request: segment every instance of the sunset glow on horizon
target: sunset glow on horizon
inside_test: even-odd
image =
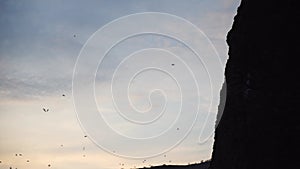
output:
[[[224,76],[213,77],[205,62],[214,59],[208,58],[197,60],[187,46],[174,38],[149,33],[131,37],[115,45],[105,56],[98,65],[96,74],[92,74],[94,84],[86,84],[93,86],[93,98],[104,122],[112,129],[111,131],[95,128],[99,121],[96,117],[83,115],[93,111],[86,97],[88,90],[85,86],[85,77],[94,61],[78,57],[89,54],[98,56],[97,49],[91,43],[95,39],[100,41],[97,35],[103,26],[125,16],[147,12],[170,14],[170,23],[164,25],[163,18],[155,20],[157,31],[169,30],[183,36],[190,42],[214,49],[222,63],[212,63],[210,69],[222,69],[226,62],[228,48],[226,44],[226,35],[232,24],[239,2],[235,0],[198,0],[181,1],[177,0],[149,1],[144,0],[108,1],[63,1],[59,0],[49,1],[30,0],[26,1],[5,0],[0,2],[0,150],[0,169],[41,169],[46,168],[59,169],[94,169],[139,168],[166,164],[171,165],[187,165],[211,159],[213,135],[204,144],[199,144],[199,135],[211,135],[203,126],[213,130],[217,111],[218,99],[211,99],[217,97]],[[198,43],[196,34],[178,22],[181,18],[195,25],[208,38]],[[123,27],[117,27],[110,29],[116,32],[121,28],[120,33],[134,31],[134,22]],[[143,143],[126,141],[121,142],[112,130],[126,138],[139,140]],[[117,34],[107,35],[107,38],[102,36],[104,43],[98,45],[104,48],[106,42],[118,36]],[[169,132],[165,139],[149,141],[154,144],[146,144],[147,139],[163,136]],[[212,50],[203,49],[201,54],[209,57]],[[193,84],[194,76],[198,77],[197,85]],[[144,24],[154,21],[149,17]],[[211,84],[216,78],[219,84]],[[150,158],[143,158],[143,154],[151,156]],[[83,104],[78,109],[77,101]],[[193,127],[191,118],[196,121]],[[169,149],[169,144],[176,145]],[[217,94],[212,96],[211,90]],[[85,51],[84,46],[90,50]],[[210,114],[206,119],[205,114]]]

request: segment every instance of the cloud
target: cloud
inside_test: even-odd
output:
[[[106,168],[113,165],[117,159],[108,154],[104,153],[94,145],[81,140],[83,134],[77,122],[73,104],[70,100],[73,68],[80,50],[88,38],[103,25],[122,16],[138,12],[152,11],[170,13],[187,19],[204,31],[216,46],[224,62],[226,58],[227,48],[225,41],[226,33],[231,25],[238,1],[229,0],[217,1],[206,0],[202,1],[193,0],[185,1],[162,0],[146,1],[135,0],[121,1],[62,1],[58,0],[48,1],[29,0],[25,1],[0,1],[0,98],[1,104],[0,111],[2,131],[0,147],[6,148],[0,156],[10,160],[9,154],[16,150],[22,149],[22,144],[32,154],[44,154],[43,158],[34,158],[43,161],[55,156],[57,164],[66,168],[74,168],[74,164],[81,166],[77,168]],[[123,58],[138,50],[148,47],[158,47],[177,53],[197,72],[198,77],[205,79],[203,68],[187,53],[183,52],[183,46],[162,37],[145,36],[133,38],[119,45],[109,53],[98,71],[96,78],[96,90],[106,89],[110,84],[111,75]],[[122,68],[117,80],[122,83],[127,81],[125,73],[136,69],[133,65],[158,64],[171,71],[183,81],[182,85],[186,87],[184,91],[187,96],[185,101],[191,103],[195,97],[195,90],[192,90],[189,78],[181,69],[175,69],[182,65],[173,58],[162,55],[156,60],[151,57],[133,62],[127,62]],[[201,160],[198,155],[202,158],[210,158],[209,144],[199,148],[196,143],[201,124],[197,124],[187,141],[183,143],[181,148],[168,153],[168,157],[173,157],[174,161],[180,162]],[[178,101],[172,82],[167,76],[153,76],[148,72],[148,78],[139,77],[135,83],[135,91],[131,96],[136,99],[136,104],[143,108],[142,104],[148,101],[143,90],[149,89],[155,80],[158,86],[166,85],[166,89],[169,94],[170,106]],[[117,128],[123,129],[130,134],[148,134],[138,128],[132,128],[113,117],[117,115],[109,103],[108,95],[109,90],[105,90],[101,95],[106,113]],[[205,90],[208,84],[204,82],[200,84],[201,92],[201,109],[209,104],[209,90]],[[83,162],[81,154],[81,146],[86,143],[91,146],[90,158]],[[109,130],[105,139],[106,145],[112,143],[117,144],[117,140],[109,136]],[[59,146],[61,141],[69,144],[63,153],[54,146]],[[129,151],[134,150],[135,146],[128,142],[124,144],[123,151]],[[164,26],[179,32],[186,32],[174,24]],[[42,106],[48,106],[51,112],[47,114],[42,112]],[[162,159],[156,158],[148,163],[165,163]],[[60,100],[61,94],[67,92],[66,103]],[[144,163],[121,159],[132,164],[144,165]],[[42,168],[44,164],[32,165],[32,168]],[[193,40],[194,37],[192,33],[187,38]],[[130,27],[123,27],[124,31],[130,29]],[[148,130],[153,133],[160,130]],[[99,167],[99,158],[103,164]],[[159,144],[152,147],[159,149]],[[127,83],[119,85],[127,87]],[[175,62],[175,68],[170,65]],[[114,168],[119,167],[118,162]],[[198,120],[202,122],[202,117]],[[190,120],[186,124],[191,124]],[[168,144],[166,140],[163,144]],[[215,107],[217,103],[213,103]],[[86,166],[88,162],[90,166]]]

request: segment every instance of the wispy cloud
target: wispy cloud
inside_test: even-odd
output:
[[[103,25],[122,16],[139,12],[147,12],[151,11],[169,13],[185,18],[200,28],[208,37],[216,47],[224,64],[227,58],[226,33],[230,28],[239,0],[231,0],[214,1],[206,0],[202,1],[192,0],[186,1],[162,0],[147,1],[141,0],[113,1],[96,0],[88,1],[40,1],[36,0],[22,1],[0,1],[0,126],[1,130],[0,143],[0,158],[5,166],[16,164],[21,168],[30,164],[24,163],[18,158],[12,156],[14,152],[21,151],[26,152],[33,161],[30,168],[40,168],[45,166],[49,163],[60,168],[74,168],[75,164],[79,168],[114,168],[119,167],[120,163],[125,163],[128,167],[167,163],[171,160],[175,163],[187,163],[210,158],[212,140],[201,146],[197,145],[197,141],[202,124],[203,116],[199,118],[195,127],[187,138],[178,148],[168,153],[166,157],[156,157],[146,162],[119,158],[101,150],[88,139],[83,137],[84,134],[78,122],[71,98],[71,90],[73,69],[80,50],[90,36]],[[206,78],[203,67],[190,57],[190,53],[184,52],[184,46],[163,37],[146,36],[132,38],[118,45],[110,51],[99,68],[95,77],[96,99],[100,98],[103,112],[114,126],[115,128],[128,134],[142,136],[149,134],[154,134],[167,126],[159,124],[139,129],[123,120],[119,120],[118,115],[111,103],[109,90],[102,91],[110,86],[112,75],[121,61],[132,52],[148,47],[162,48],[176,53],[183,59],[195,70],[198,77]],[[178,101],[177,88],[171,79],[164,75],[157,76],[157,72],[148,72],[145,78],[138,77],[132,86],[131,98],[138,108],[148,108],[148,91],[155,82],[156,87],[165,86],[169,101],[168,114],[164,116],[170,119]],[[182,70],[172,67],[172,63],[177,67],[185,67],[172,58],[162,54],[156,56],[157,60],[150,56],[133,62],[125,62],[116,80],[126,87],[128,81],[126,73],[135,71],[137,67],[131,64],[141,65],[154,64],[162,65],[185,83],[180,84],[187,87],[182,90],[186,95],[185,102],[189,102],[191,107],[196,96],[188,76]],[[209,90],[204,90],[209,85],[205,79],[199,86],[201,90],[200,97],[201,116],[207,112],[205,108],[210,104]],[[132,143],[126,142],[120,150],[125,151],[138,151]],[[164,25],[157,23],[179,33],[187,31],[173,24]],[[153,151],[168,143],[166,139],[160,145],[145,146],[145,150]],[[119,144],[106,130],[108,136],[103,139],[108,144]],[[83,158],[82,146],[90,147],[86,149],[86,158]],[[160,95],[153,95],[154,102],[161,99]],[[42,111],[43,106],[49,108],[51,112],[47,113]],[[194,40],[193,33],[189,33],[187,39]],[[188,107],[185,111],[187,115],[186,119],[191,117]],[[183,121],[181,122],[190,125],[191,121]],[[124,31],[131,27],[123,27]],[[218,104],[214,101],[213,106]],[[177,138],[173,136],[168,139]]]

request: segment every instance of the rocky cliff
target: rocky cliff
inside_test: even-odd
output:
[[[225,105],[224,110],[220,108],[219,116],[223,112],[221,119],[216,128],[214,147],[210,169],[271,169],[278,168],[285,169],[294,168],[299,168],[298,162],[300,137],[300,124],[298,118],[300,103],[300,68],[299,63],[300,57],[299,53],[300,9],[296,0],[287,0],[283,1],[269,0],[242,0],[232,27],[227,36],[227,41],[229,48],[229,58],[226,65],[225,75],[227,87],[223,87],[223,93],[226,88],[226,101],[221,100]]]

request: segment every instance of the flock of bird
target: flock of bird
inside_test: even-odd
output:
[[[49,108],[45,108],[45,107],[41,109],[45,112],[49,112]],[[124,165],[126,164],[122,163],[119,163],[119,164],[121,167],[121,169],[124,169]],[[16,153],[15,156],[19,156],[21,157],[24,155],[21,153]],[[142,163],[146,163],[147,160],[145,158],[142,162]],[[26,163],[30,163],[30,160],[28,159],[27,158]],[[84,151],[86,150],[85,146],[83,146],[82,149]],[[85,135],[82,137],[86,138],[89,136]],[[62,97],[64,97],[67,95],[63,94],[62,93]],[[46,165],[49,167],[51,167],[51,164]],[[10,166],[9,169],[13,169],[14,168]],[[60,147],[62,147],[65,145],[61,144]],[[81,156],[86,157],[86,155],[84,154]],[[167,162],[171,163],[172,161],[170,160]],[[2,163],[1,159],[0,161],[0,165]],[[179,128],[175,129],[178,130],[179,130]],[[163,156],[166,158],[166,155]],[[174,66],[174,64],[171,65]],[[113,151],[114,153],[116,152],[114,151]],[[134,168],[136,168],[135,165]],[[15,169],[17,169],[16,167]]]
[[[24,155],[20,153],[18,155],[16,152],[15,156],[23,157],[22,156]],[[27,163],[29,163],[31,161],[27,159],[26,162]],[[10,165],[9,169],[13,169],[12,165],[11,167]],[[51,167],[51,164],[46,165],[49,167]],[[2,163],[1,159],[0,161],[0,165]],[[17,167],[14,169],[19,169]]]
[[[15,156],[18,157],[23,157],[23,154],[21,153],[16,153]],[[27,158],[26,163],[30,163],[30,160],[28,159]],[[83,146],[82,150],[85,151],[85,146]],[[47,164],[48,167],[51,167],[51,164]],[[2,162],[4,161],[0,160],[0,164],[4,163]],[[13,169],[13,168],[12,166],[10,166],[9,169]],[[62,147],[63,147],[63,144],[59,145]],[[85,135],[84,137],[86,138],[88,136]],[[83,157],[85,157],[85,154],[83,154]],[[17,169],[19,168],[15,168],[14,169]]]
[[[16,153],[15,156],[18,157],[23,157],[23,154],[21,153]],[[42,108],[43,112],[49,112],[49,108],[44,108],[46,107]],[[26,163],[30,163],[30,160],[28,159],[27,158]],[[2,162],[4,161],[0,160],[0,164],[4,163]],[[13,169],[12,165],[11,167],[10,165],[9,169]],[[51,167],[51,164],[46,165],[49,167]],[[64,97],[67,95],[63,94],[61,95]],[[63,147],[63,144],[61,144],[61,147]],[[85,147],[83,147],[83,150],[85,150]],[[88,137],[86,135],[83,137]],[[15,169],[17,169],[16,167]],[[85,158],[85,155],[84,156]]]
[[[49,108],[46,108],[44,107],[42,108],[43,112],[49,112]],[[121,167],[121,169],[124,169],[124,165],[126,164],[122,163],[119,163],[119,164]],[[24,155],[20,153],[16,153],[15,156],[20,156],[20,157]],[[142,162],[142,163],[146,163],[147,160],[145,158]],[[26,163],[30,163],[30,160],[28,159],[27,158]],[[171,65],[172,67],[176,65],[174,63],[173,62]],[[64,97],[67,95],[63,94],[62,93],[62,97]],[[46,165],[50,168],[51,166],[51,164]],[[12,165],[11,167],[10,165],[9,169],[13,169]],[[84,138],[87,138],[87,135],[84,135]],[[82,150],[85,151],[85,147],[83,147]],[[73,37],[75,38],[76,36],[74,33]],[[84,155],[83,153],[83,157],[86,157],[85,153]],[[167,162],[171,163],[172,161],[170,160]],[[63,144],[59,145],[62,147],[63,147]],[[0,159],[0,164],[2,164],[2,162]],[[166,155],[163,156],[166,158]],[[179,128],[176,129],[179,130]],[[135,165],[134,168],[136,168]],[[17,169],[16,167],[15,169]]]

